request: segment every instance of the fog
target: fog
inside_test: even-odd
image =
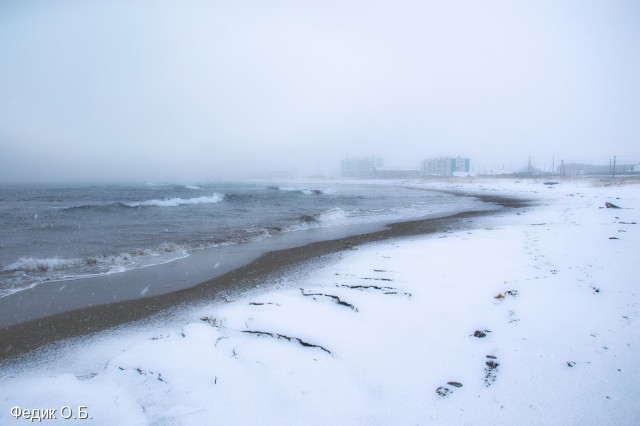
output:
[[[416,167],[421,159],[442,155],[467,156],[479,168],[501,163],[526,164],[528,158],[607,162],[612,155],[640,158],[640,3],[634,0],[504,1],[335,0],[321,1],[118,1],[4,0],[0,2],[0,181],[117,181],[198,180],[266,175],[271,172],[294,171],[299,176],[336,174],[342,157],[379,156],[391,167]]]

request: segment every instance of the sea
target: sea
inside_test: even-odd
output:
[[[136,268],[151,267],[187,257],[198,251],[228,245],[240,245],[286,233],[301,233],[320,228],[358,229],[364,224],[382,224],[443,215],[482,207],[483,203],[473,198],[388,184],[314,183],[209,182],[194,184],[43,184],[0,185],[0,297],[53,281],[71,280],[119,273]]]

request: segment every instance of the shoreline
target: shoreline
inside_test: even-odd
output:
[[[230,290],[242,292],[255,288],[255,283],[322,256],[346,250],[358,245],[400,237],[420,235],[465,228],[463,220],[489,215],[494,215],[502,211],[528,206],[534,200],[507,196],[469,193],[464,191],[446,191],[455,195],[474,197],[484,202],[497,204],[502,207],[495,209],[462,212],[443,217],[392,223],[382,230],[329,240],[313,242],[299,246],[266,252],[255,259],[244,265],[188,288],[159,295],[87,307],[15,324],[0,328],[0,341],[2,345],[0,352],[0,362],[10,361],[16,357],[66,339],[80,337],[162,314],[192,303],[214,300]]]

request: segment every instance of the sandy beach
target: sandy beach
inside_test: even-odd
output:
[[[636,368],[640,337],[637,279],[640,273],[639,183],[604,180],[558,180],[470,179],[410,184],[416,188],[472,193],[489,200],[533,200],[491,212],[469,213],[452,218],[396,224],[388,230],[270,253],[245,266],[187,291],[80,310],[6,328],[0,335],[5,354],[0,371],[0,420],[11,422],[11,408],[54,410],[66,406],[88,413],[94,424],[335,424],[638,424],[640,415],[635,396],[640,389],[640,375]],[[207,297],[224,283],[233,283],[234,290]],[[58,343],[26,355],[27,351],[49,342]]]
[[[215,276],[198,284],[180,288],[182,271],[176,271],[173,264],[112,275],[96,279],[54,282],[11,295],[0,299],[0,360],[9,359],[62,339],[81,336],[164,313],[194,304],[225,300],[234,295],[255,288],[257,283],[285,274],[287,270],[315,261],[323,256],[362,244],[403,236],[425,234],[469,226],[472,218],[496,213],[502,209],[511,209],[523,207],[532,201],[519,198],[474,193],[474,197],[497,207],[489,210],[470,211],[435,219],[424,219],[390,224],[383,230],[323,241],[277,250],[265,250],[273,241],[265,241],[252,251],[231,249],[230,254],[218,254],[205,262],[209,265],[218,264],[225,258],[225,268],[200,267],[202,278],[213,272]],[[166,289],[157,295],[148,294],[149,282],[167,284]],[[465,192],[453,191],[454,195],[469,196]]]

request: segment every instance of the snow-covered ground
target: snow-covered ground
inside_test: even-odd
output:
[[[86,412],[93,419],[76,421],[83,424],[254,425],[421,425],[482,424],[565,425],[640,424],[640,370],[636,367],[640,356],[640,184],[603,186],[579,179],[548,186],[541,181],[460,179],[460,183],[428,183],[414,186],[512,194],[540,200],[538,205],[495,216],[474,219],[469,230],[385,241],[345,251],[307,271],[295,274],[224,304],[198,307],[167,320],[112,331],[76,341],[32,359],[0,369],[0,424],[27,423],[25,416],[16,421],[11,415],[11,408],[54,410],[59,423],[74,424],[62,417]],[[623,208],[604,208],[607,201]]]

